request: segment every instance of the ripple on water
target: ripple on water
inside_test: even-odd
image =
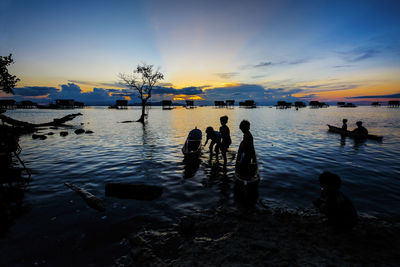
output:
[[[106,182],[136,182],[163,185],[165,194],[158,200],[147,204],[110,198],[106,202],[120,203],[118,210],[125,214],[121,207],[145,211],[149,205],[159,217],[164,213],[215,206],[221,204],[232,205],[232,185],[235,160],[229,160],[226,174],[217,165],[209,165],[207,147],[195,169],[183,163],[181,148],[189,131],[196,126],[203,131],[209,126],[219,129],[219,116],[228,115],[232,138],[231,151],[237,151],[242,135],[238,127],[241,119],[250,120],[258,159],[261,181],[260,196],[288,206],[310,206],[310,200],[319,194],[318,176],[324,169],[337,173],[343,178],[343,191],[350,196],[361,211],[373,214],[399,214],[400,168],[398,164],[400,157],[399,113],[393,109],[373,109],[369,107],[359,107],[350,113],[346,110],[333,107],[325,109],[278,110],[273,108],[241,109],[218,109],[204,107],[192,110],[176,109],[167,112],[155,107],[150,110],[149,121],[144,127],[138,123],[123,124],[118,122],[138,117],[139,111],[135,109],[117,112],[99,108],[80,110],[84,114],[70,122],[73,128],[68,130],[70,134],[64,138],[59,136],[60,130],[52,130],[55,134],[44,141],[34,140],[29,136],[21,136],[22,158],[34,173],[27,199],[39,207],[49,200],[59,204],[72,196],[70,190],[62,185],[66,181],[72,181],[103,197]],[[385,136],[381,143],[371,140],[358,144],[349,138],[343,139],[337,134],[328,133],[326,124],[340,125],[342,118],[349,119],[349,128],[355,127],[354,123],[361,119],[371,132]],[[10,111],[12,117],[34,122],[45,122],[66,115],[71,111],[46,110]],[[74,135],[73,130],[81,127],[95,131],[90,135]]]

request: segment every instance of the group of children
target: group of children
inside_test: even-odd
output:
[[[227,164],[227,158],[226,154],[229,147],[232,142],[231,140],[229,127],[227,126],[228,118],[227,116],[221,116],[220,119],[221,126],[219,132],[214,130],[211,126],[207,127],[206,132],[207,137],[204,145],[206,145],[210,139],[211,143],[209,147],[210,151],[210,160],[212,160],[213,154],[213,149],[215,144],[215,151],[216,159],[218,160],[219,151],[220,149],[224,162],[224,168]],[[243,133],[243,139],[240,144],[237,156],[236,166],[240,165],[245,166],[256,160],[255,150],[254,148],[253,137],[250,131],[250,124],[247,120],[243,120],[239,127]]]
[[[319,176],[319,180],[321,188],[321,196],[317,199],[313,200],[313,203],[317,209],[327,217],[327,223],[334,226],[342,228],[352,228],[357,222],[357,212],[352,203],[340,190],[341,180],[339,176],[330,172],[324,172]],[[214,130],[211,126],[206,129],[207,138],[204,146],[211,140],[210,148],[210,160],[212,160],[213,154],[213,149],[215,144],[215,150],[216,158],[218,161],[219,149],[224,160],[224,166],[226,167],[227,161],[226,152],[232,142],[231,140],[229,127],[227,125],[228,117],[223,115],[220,119],[221,126],[219,132]],[[240,166],[245,169],[250,163],[256,160],[256,156],[253,141],[253,137],[250,131],[250,122],[243,120],[239,127],[243,133],[243,139],[240,144],[237,156],[236,167]],[[362,125],[360,121],[356,123],[358,127],[353,131],[365,134],[369,133]],[[347,130],[347,120],[344,118],[342,129]]]

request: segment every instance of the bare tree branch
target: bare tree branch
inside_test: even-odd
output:
[[[137,91],[139,95],[138,97],[142,100],[142,117],[137,121],[144,122],[145,112],[145,108],[147,101],[151,98],[152,94],[152,90],[158,81],[164,79],[164,75],[160,72],[159,68],[156,70],[153,69],[154,66],[143,63],[137,66],[136,70],[134,70],[132,75],[120,74],[118,75],[122,82],[127,88],[132,89]]]

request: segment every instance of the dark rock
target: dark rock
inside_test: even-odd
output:
[[[85,130],[84,129],[77,129],[76,131],[75,129],[75,134],[78,134],[76,135],[81,134],[85,133]]]
[[[46,134],[48,135],[54,135],[54,133],[53,132],[49,132],[49,133]]]
[[[105,187],[105,192],[106,196],[141,200],[153,200],[161,196],[163,192],[163,188],[159,186],[128,183],[107,183]]]
[[[93,131],[89,130],[88,130],[84,132],[86,133],[84,134],[90,134],[95,133]]]
[[[68,132],[66,131],[62,131],[61,133],[60,131],[60,136],[67,136],[68,134]]]
[[[44,135],[34,134],[32,135],[32,139],[38,139],[43,140],[47,139],[47,136]]]

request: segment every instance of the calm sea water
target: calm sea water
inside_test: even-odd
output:
[[[342,179],[342,191],[351,198],[359,212],[375,216],[396,216],[400,214],[400,109],[363,107],[349,109],[333,107],[318,109],[282,110],[266,107],[251,109],[218,109],[211,107],[201,107],[194,109],[177,108],[173,110],[163,110],[154,106],[150,111],[148,122],[144,127],[139,123],[120,123],[121,121],[138,119],[140,109],[109,110],[101,106],[78,110],[21,110],[7,111],[7,115],[17,119],[33,122],[46,122],[73,112],[80,112],[84,114],[68,123],[74,128],[68,130],[70,134],[65,137],[59,137],[59,130],[45,130],[56,132],[46,140],[33,140],[30,135],[21,137],[20,144],[23,150],[21,156],[33,173],[25,201],[31,207],[30,211],[17,219],[8,236],[8,244],[29,238],[35,245],[58,251],[55,247],[70,249],[76,243],[76,249],[81,248],[84,235],[97,231],[115,233],[124,222],[131,222],[141,216],[173,221],[174,216],[184,211],[223,206],[234,207],[233,192],[234,157],[243,136],[238,126],[242,119],[250,120],[259,165],[261,182],[259,188],[259,196],[273,205],[295,208],[312,208],[311,200],[319,194],[318,174],[326,170],[339,174]],[[207,125],[219,129],[219,116],[228,115],[232,139],[226,172],[219,165],[208,162],[208,153],[203,153],[198,169],[190,169],[184,164],[181,148],[189,131],[195,127],[204,131]],[[104,196],[104,187],[107,182],[137,182],[164,186],[164,193],[159,199],[152,201],[124,200]],[[370,133],[385,136],[382,143],[372,140],[357,144],[351,139],[341,140],[340,135],[328,133],[326,124],[341,125],[342,118],[347,118],[350,130],[355,126],[355,121],[362,120]],[[107,209],[106,213],[99,213],[87,207],[77,195],[63,185],[67,180],[106,200]],[[76,136],[73,130],[82,127],[95,133]],[[68,244],[61,245],[53,240],[66,239]],[[19,252],[10,252],[16,259]]]

